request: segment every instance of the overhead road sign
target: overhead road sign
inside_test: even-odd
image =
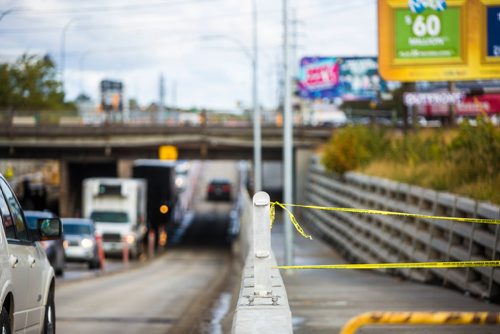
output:
[[[406,82],[427,81],[448,81],[490,79],[500,79],[500,0],[378,0],[379,26],[379,71],[383,79]]]
[[[168,145],[164,145],[159,147],[159,159],[162,160],[177,160],[178,156],[178,151],[176,147],[174,146]]]

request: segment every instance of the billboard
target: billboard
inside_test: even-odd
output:
[[[101,110],[108,112],[112,111],[117,112],[123,112],[123,86],[122,82],[118,81],[106,80],[102,80],[100,84],[101,102]]]
[[[379,67],[381,76],[386,80],[406,82],[431,81],[487,80],[500,78],[500,9],[500,0],[378,0]]]
[[[478,96],[466,96],[459,102],[455,104],[455,111],[458,116],[476,116],[482,114],[493,115],[495,114],[500,115],[500,94],[486,94]],[[447,117],[449,114],[449,105],[440,103],[429,103],[417,106],[418,114],[427,117]]]
[[[298,85],[299,95],[304,98],[309,99],[328,99],[341,98],[344,100],[374,100],[378,99],[379,93],[387,90],[386,84],[380,77],[378,73],[378,65],[376,57],[303,57],[300,63],[300,67]]]
[[[301,97],[313,99],[326,98],[333,98],[338,97],[337,87],[338,87],[340,75],[339,66],[337,58],[331,57],[306,57],[301,59],[299,74],[299,92]]]

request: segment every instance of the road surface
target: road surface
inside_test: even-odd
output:
[[[222,301],[225,307],[220,309],[228,310],[227,295],[223,293],[230,266],[230,251],[227,233],[231,202],[205,202],[205,188],[210,179],[217,176],[229,177],[236,184],[236,164],[232,162],[214,162],[203,165],[195,195],[194,211],[189,215],[177,240],[163,255],[151,261],[131,265],[130,269],[88,279],[83,276],[78,280],[72,281],[59,280],[56,289],[57,333],[184,333],[190,331],[200,332],[203,327],[209,332],[215,332],[201,323],[207,320],[206,316],[212,306]],[[223,318],[224,314],[219,314],[219,318]],[[68,276],[74,275],[69,271]],[[215,323],[210,326],[216,328]]]

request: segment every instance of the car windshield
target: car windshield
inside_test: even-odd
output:
[[[126,212],[108,211],[95,211],[91,213],[91,217],[90,218],[96,222],[117,223],[125,223],[129,222],[128,214]]]
[[[86,225],[76,224],[63,224],[64,232],[67,235],[91,235],[91,230],[90,226]]]

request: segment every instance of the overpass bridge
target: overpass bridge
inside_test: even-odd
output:
[[[38,159],[59,161],[60,186],[59,203],[59,214],[66,216],[72,216],[78,214],[81,201],[81,184],[83,179],[91,177],[130,177],[132,161],[136,159],[157,159],[159,147],[163,145],[172,145],[178,148],[178,159],[195,160],[199,159],[216,160],[253,160],[253,126],[232,126],[212,125],[190,126],[149,124],[145,125],[127,124],[104,124],[97,126],[59,125],[15,126],[7,125],[0,125],[0,159]],[[331,135],[333,129],[326,127],[295,127],[294,132],[294,149],[297,161],[301,161],[302,152],[309,152],[327,140]],[[282,160],[283,128],[274,126],[262,126],[262,160]]]
[[[187,126],[106,124],[101,126],[0,126],[0,156],[9,159],[19,159],[95,160],[154,158],[158,158],[158,148],[163,145],[172,145],[177,147],[180,159],[253,159],[253,131],[251,125],[247,126],[230,127],[218,125],[200,126]],[[311,149],[324,142],[331,136],[332,128],[300,127],[294,128],[294,149]],[[264,160],[281,160],[283,143],[283,128],[274,126],[263,126],[262,131],[262,154]]]

